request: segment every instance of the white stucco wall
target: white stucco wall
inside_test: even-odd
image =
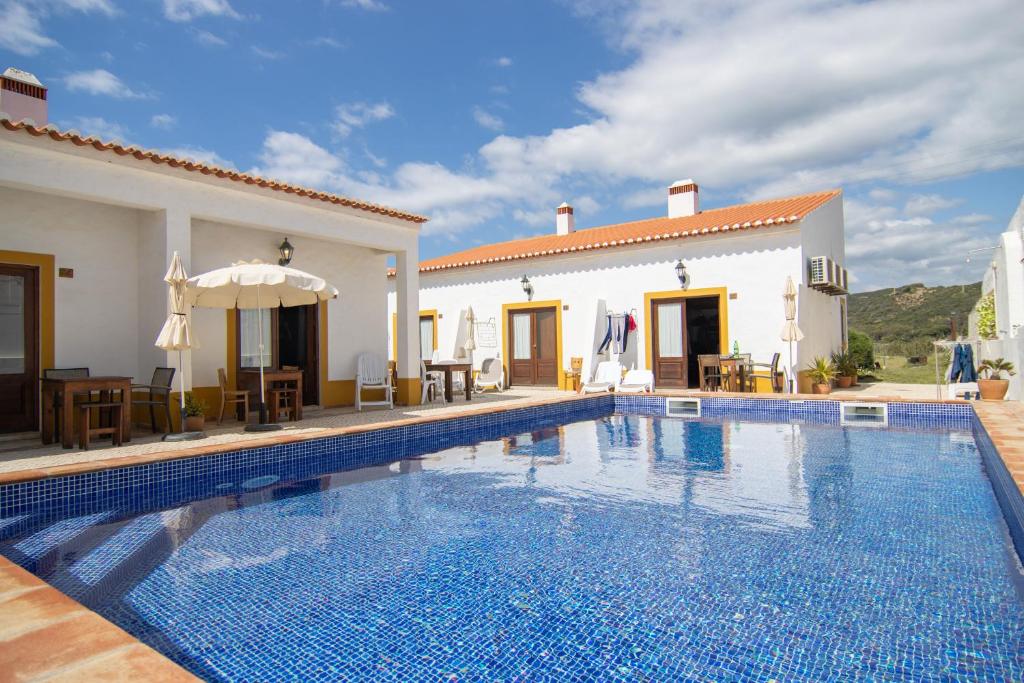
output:
[[[138,257],[138,236],[140,213],[135,210],[0,187],[0,249],[55,255],[56,268],[73,268],[75,277],[55,279],[55,362],[58,367],[89,367],[93,374],[140,376],[137,359]]]
[[[476,368],[486,356],[505,355],[501,338],[502,305],[528,301],[519,282],[525,273],[534,287],[534,301],[560,300],[569,310],[562,310],[563,370],[568,369],[570,356],[584,357],[584,375],[589,377],[601,359],[595,355],[606,329],[606,311],[628,312],[634,309],[638,327],[620,361],[627,367],[646,368],[645,331],[648,325],[648,312],[644,310],[644,293],[680,289],[673,265],[682,258],[691,277],[690,290],[724,287],[736,299],[728,299],[728,347],[738,340],[741,351],[752,353],[756,360],[767,362],[775,351],[782,354],[781,366],[787,365],[788,345],[779,339],[784,320],[781,296],[787,274],[801,287],[798,322],[806,336],[796,354],[808,357],[838,349],[841,343],[840,300],[806,288],[805,259],[807,246],[843,262],[843,221],[841,197],[816,210],[796,226],[688,239],[665,245],[610,249],[573,255],[532,259],[512,263],[421,273],[420,307],[424,310],[436,309],[441,317],[438,324],[438,349],[442,358],[456,358],[465,340],[465,308],[471,304],[478,322],[494,320],[498,349],[479,346],[473,355]],[[389,312],[394,310],[393,285],[389,294]]]
[[[296,251],[291,265],[323,278],[339,289],[340,297],[328,303],[328,380],[355,379],[355,358],[362,352],[382,353],[388,341],[388,318],[384,305],[370,306],[375,300],[383,304],[386,294],[386,255],[374,250],[309,238],[289,238]],[[277,233],[198,220],[192,222],[192,267],[196,274],[229,265],[238,260],[258,259],[276,263],[281,236]],[[223,310],[195,309],[193,313],[196,334],[203,347],[193,353],[193,383],[197,386],[215,386],[217,382],[216,369],[226,365],[226,341],[225,314]]]

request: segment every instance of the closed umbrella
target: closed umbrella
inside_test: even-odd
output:
[[[178,365],[181,388],[180,394],[181,402],[181,433],[174,435],[168,434],[164,439],[175,440],[200,438],[204,435],[200,432],[186,433],[184,429],[185,419],[185,394],[182,352],[199,346],[192,334],[188,313],[188,305],[186,289],[187,276],[177,250],[175,251],[164,279],[168,284],[168,304],[169,314],[155,342],[155,346],[166,351],[178,351]]]
[[[781,335],[781,339],[789,343],[790,389],[790,393],[794,393],[795,370],[793,358],[793,342],[801,340],[804,336],[796,322],[796,302],[797,290],[791,276],[787,276],[783,295],[785,316],[786,320]]]
[[[215,270],[189,279],[187,285],[193,306],[229,309],[257,309],[258,313],[260,368],[260,426],[246,426],[246,429],[256,431],[279,429],[280,425],[266,425],[266,408],[263,363],[264,348],[262,314],[263,308],[271,308],[307,305],[338,297],[338,290],[317,276],[292,268],[255,260],[250,262],[238,262],[228,267]]]
[[[475,316],[471,305],[467,310],[466,316],[467,326],[467,340],[464,345],[464,348],[468,353],[476,349],[475,334]]]

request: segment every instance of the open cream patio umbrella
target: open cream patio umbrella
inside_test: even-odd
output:
[[[186,282],[193,306],[228,309],[257,309],[258,313],[260,368],[260,425],[247,425],[246,430],[259,431],[279,429],[280,425],[266,425],[266,410],[263,368],[264,346],[262,320],[262,309],[306,305],[338,297],[338,290],[317,276],[292,268],[255,260],[250,262],[241,262],[191,278]]]
[[[178,370],[181,387],[180,395],[181,401],[181,434],[167,434],[164,440],[180,440],[202,438],[202,432],[185,432],[185,393],[182,351],[199,347],[192,335],[191,326],[188,314],[188,306],[186,284],[188,277],[177,251],[175,251],[164,279],[168,284],[168,302],[169,314],[155,342],[155,346],[166,351],[178,351]]]
[[[804,336],[802,332],[797,325],[796,320],[797,309],[796,304],[797,290],[791,276],[787,276],[783,295],[785,316],[786,320],[781,335],[781,339],[789,343],[790,389],[790,393],[794,393],[796,370],[793,364],[793,342],[801,340]]]

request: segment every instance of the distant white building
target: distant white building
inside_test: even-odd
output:
[[[1000,236],[982,282],[982,296],[979,304],[990,295],[994,298],[996,339],[982,344],[982,354],[984,358],[1002,357],[1015,364],[1017,374],[1011,381],[1008,399],[1024,399],[1024,380],[1021,375],[1024,370],[1024,196],[1021,201],[1006,229]],[[969,318],[972,336],[979,336],[978,311],[977,305]]]
[[[814,356],[830,354],[846,344],[846,281],[842,193],[831,191],[701,211],[696,183],[681,180],[668,189],[666,217],[577,230],[573,208],[566,203],[556,208],[553,234],[481,246],[420,263],[421,353],[427,359],[436,351],[441,358],[472,359],[477,368],[485,357],[501,357],[511,384],[565,386],[571,357],[584,358],[583,377],[590,377],[599,360],[617,358],[627,367],[653,369],[659,387],[692,387],[697,385],[696,355],[731,352],[734,346],[766,363],[776,351],[782,355],[782,369],[788,364],[788,345],[779,338],[784,322],[782,294],[788,275],[798,286],[798,323],[806,337],[795,346],[795,367],[802,370]],[[631,316],[637,328],[628,332],[624,348],[602,346],[610,323],[616,327],[619,315]],[[471,306],[475,319],[476,351],[466,353],[467,313]],[[676,268],[683,268],[687,281],[683,287]]]

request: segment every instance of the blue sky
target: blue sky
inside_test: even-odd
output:
[[[1024,193],[1024,5],[1016,0],[893,2],[626,0],[409,1],[395,0],[0,0],[0,58],[35,74],[50,88],[50,119],[60,126],[223,164],[431,215],[421,247],[426,258],[477,244],[554,231],[554,207],[566,199],[575,205],[578,228],[665,214],[665,186],[682,177],[698,180],[704,208],[842,186],[846,197],[848,259],[859,290],[922,281],[932,285],[977,280],[984,268],[985,254],[966,264],[964,251],[993,245]]]

